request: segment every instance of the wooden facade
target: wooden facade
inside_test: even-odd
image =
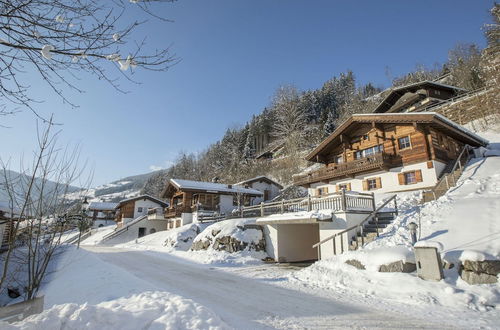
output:
[[[353,177],[358,174],[372,172],[419,163],[437,160],[446,164],[455,159],[465,144],[476,146],[484,145],[485,141],[474,135],[468,133],[439,115],[426,113],[414,113],[410,114],[386,114],[354,115],[344,123],[314,150],[307,156],[308,160],[325,164],[324,168],[308,173],[294,176],[294,184],[306,186],[312,183],[321,182],[327,183],[335,179]],[[375,182],[363,183],[363,185],[377,185],[375,177]],[[421,179],[416,172],[415,180]]]
[[[169,207],[165,209],[165,218],[172,218],[179,217],[184,213],[191,213],[201,211],[221,212],[221,198],[230,198],[232,206],[245,205],[249,205],[251,198],[263,195],[258,191],[245,188],[217,183],[189,181],[190,180],[170,180],[160,196],[165,199],[169,199]],[[194,185],[187,187],[179,186],[178,183],[182,181]]]

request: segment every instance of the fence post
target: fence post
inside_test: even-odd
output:
[[[264,202],[261,202],[260,205],[261,215],[263,218],[264,214]]]
[[[374,196],[374,192],[371,192],[371,196],[372,200],[371,199],[372,204],[372,208],[374,212],[376,209],[376,205]]]
[[[397,201],[397,197],[394,197],[393,201],[394,201],[395,213],[396,217],[398,214],[398,210]]]
[[[307,210],[310,211],[311,211],[312,208],[311,197],[309,194],[307,204]]]
[[[343,211],[346,211],[347,209],[347,203],[346,198],[345,189],[342,189],[341,192],[341,206]]]
[[[281,202],[281,213],[284,213],[284,198]]]

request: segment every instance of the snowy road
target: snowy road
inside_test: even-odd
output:
[[[240,329],[297,328],[312,328],[317,329],[348,328],[447,328],[443,324],[409,319],[407,315],[400,315],[390,312],[376,310],[344,301],[320,297],[272,284],[280,279],[258,280],[239,276],[233,273],[222,271],[200,264],[196,264],[168,254],[127,250],[115,248],[86,246],[85,249],[96,254],[101,259],[120,268],[133,275],[156,286],[159,290],[163,290],[189,298],[208,307],[217,314],[230,326]]]

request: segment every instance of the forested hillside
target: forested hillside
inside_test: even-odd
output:
[[[158,195],[168,179],[173,177],[196,180],[210,180],[216,176],[223,182],[232,183],[258,175],[269,175],[286,185],[290,183],[292,174],[296,173],[306,166],[303,156],[329,134],[343,121],[354,113],[370,113],[374,108],[392,88],[424,80],[433,80],[463,88],[472,91],[488,86],[498,89],[499,59],[498,53],[499,27],[499,4],[492,9],[493,23],[485,25],[486,49],[482,50],[475,44],[460,44],[450,50],[447,62],[432,68],[417,65],[415,70],[403,76],[393,78],[391,87],[385,90],[370,83],[362,85],[357,83],[355,73],[349,70],[328,80],[319,89],[302,91],[291,85],[280,86],[275,92],[271,102],[260,114],[251,118],[243,127],[235,129],[227,129],[222,139],[209,146],[200,154],[188,153],[181,153],[174,165],[153,175],[146,183],[143,192],[153,195]],[[487,102],[487,110],[481,111],[498,112],[498,93],[491,93],[493,99]],[[273,160],[256,160],[255,157],[267,150],[274,150]]]

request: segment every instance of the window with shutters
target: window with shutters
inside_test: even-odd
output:
[[[411,147],[410,136],[406,136],[404,137],[398,138],[398,145],[400,150],[402,149],[406,149]]]

